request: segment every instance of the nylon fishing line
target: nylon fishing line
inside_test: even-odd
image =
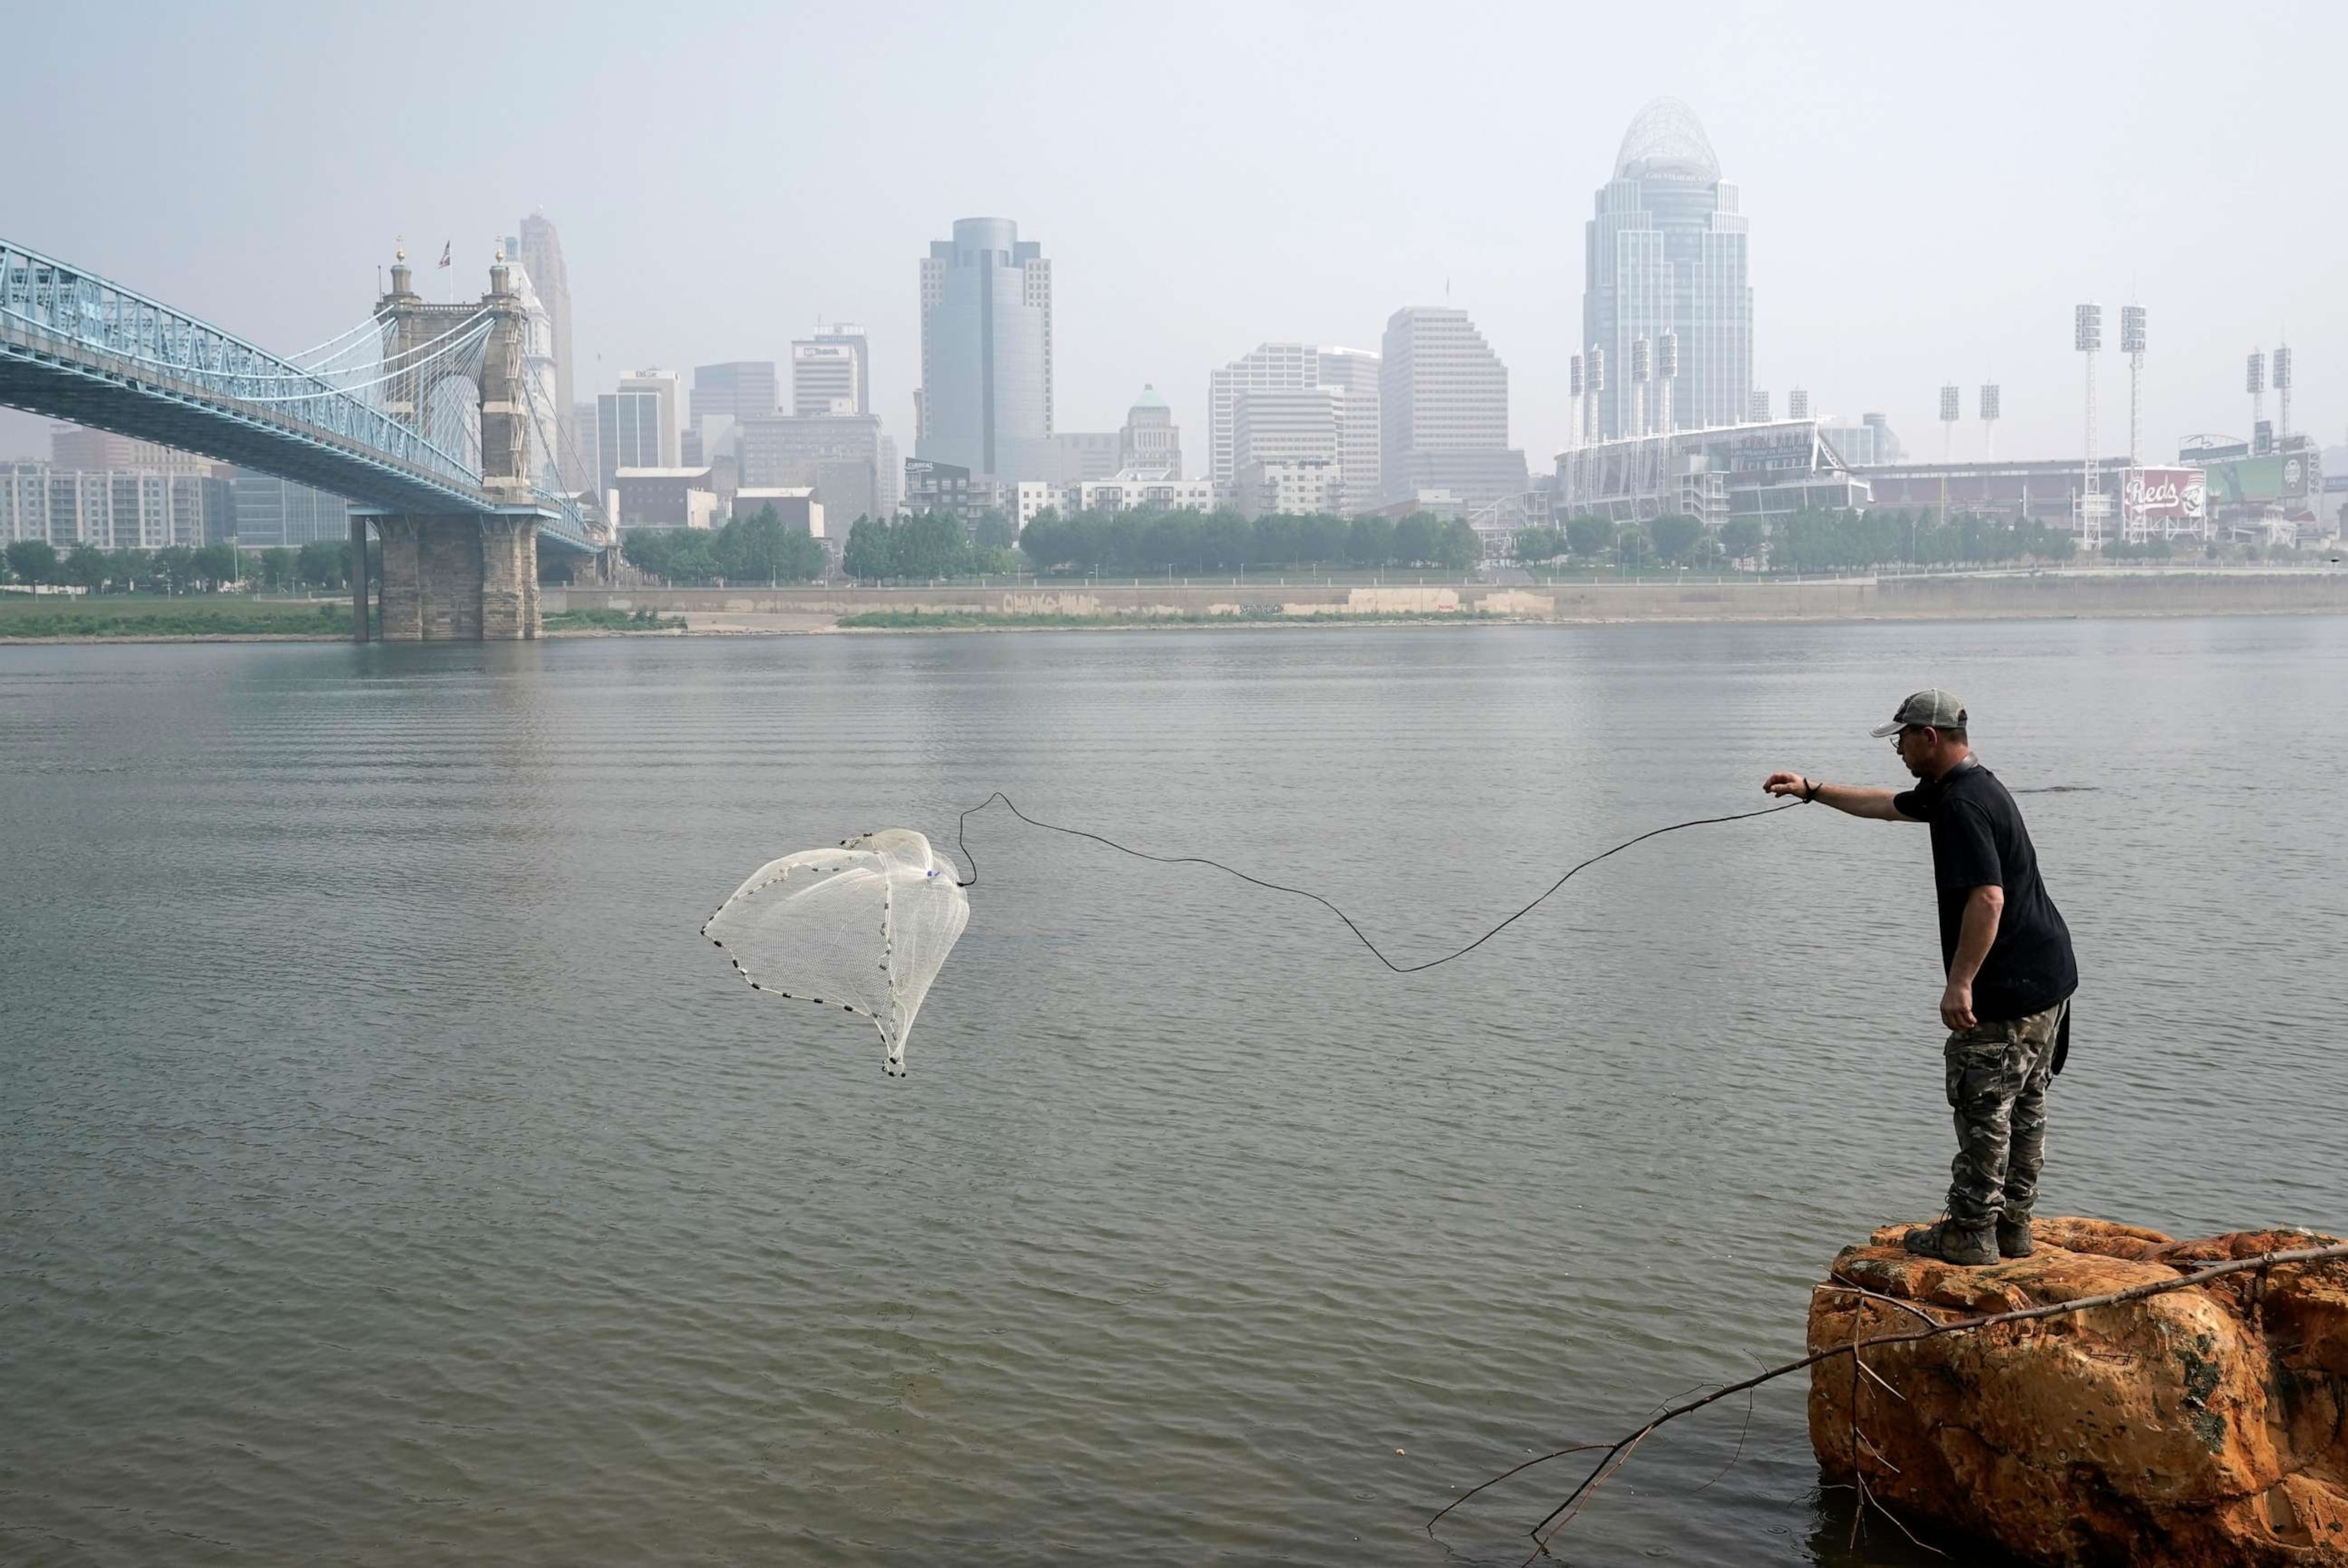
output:
[[[1098,834],[1042,821],[1026,815],[1004,792],[995,791],[983,802],[959,814],[956,843],[973,875],[962,886],[978,886],[978,862],[966,844],[966,819],[998,801],[1017,818],[1031,826],[1095,842],[1125,855],[1160,865],[1196,865],[1213,867],[1259,888],[1310,899],[1333,913],[1388,970],[1399,974],[1416,974],[1468,955],[1539,907],[1582,870],[1649,839],[1694,827],[1731,823],[1776,814],[1807,803],[1797,800],[1743,813],[1684,821],[1649,830],[1573,866],[1535,898],[1455,951],[1421,963],[1400,965],[1386,955],[1342,908],[1326,897],[1311,890],[1268,881],[1211,858],[1191,856],[1161,856],[1136,849]]]

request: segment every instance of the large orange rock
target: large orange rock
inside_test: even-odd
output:
[[[1866,1351],[1866,1376],[1843,1356],[1813,1368],[1807,1408],[1812,1442],[1827,1481],[1849,1485],[1856,1476],[1904,1523],[1935,1521],[2044,1563],[2209,1565],[2217,1568],[2348,1568],[2348,1259],[2242,1274],[2129,1304]],[[1900,1225],[1877,1230],[1869,1245],[1845,1248],[1813,1296],[1807,1333],[1811,1352],[1924,1326],[1910,1302],[1942,1319],[2078,1299],[2178,1276],[2199,1264],[2331,1243],[2307,1232],[2248,1232],[2183,1243],[2152,1231],[2091,1219],[2040,1219],[2034,1257],[1972,1269],[1904,1254]]]

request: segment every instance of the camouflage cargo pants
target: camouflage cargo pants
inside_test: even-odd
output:
[[[1946,1089],[1959,1144],[1946,1205],[1951,1218],[1966,1225],[2027,1218],[2034,1209],[2044,1150],[2045,1095],[2065,1003],[2017,1020],[1982,1024],[1951,1035],[1944,1047]]]

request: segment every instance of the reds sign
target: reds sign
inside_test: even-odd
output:
[[[2127,471],[2123,491],[2124,505],[2129,512],[2149,518],[2200,520],[2206,514],[2206,478],[2202,470],[2190,467],[2136,468]]]

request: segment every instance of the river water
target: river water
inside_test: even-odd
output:
[[[866,1023],[752,994],[695,931],[732,885],[770,855],[896,824],[951,840],[955,810],[1004,788],[1029,813],[1323,890],[1404,956],[1456,945],[1596,850],[1652,825],[1751,807],[1771,767],[1892,784],[1897,761],[1865,731],[1919,684],[1962,692],[1984,757],[2019,790],[2085,973],[2073,1064],[2055,1088],[2045,1205],[2190,1232],[2279,1222],[2347,1227],[2347,865],[2338,828],[2348,621],[2282,620],[1975,625],[1386,629],[571,641],[499,647],[0,648],[0,1562],[37,1564],[1512,1563],[1565,1480],[1538,1471],[1427,1539],[1430,1511],[1539,1448],[1616,1434],[1660,1400],[1799,1353],[1807,1284],[1873,1224],[1935,1212],[1952,1144],[1939,1083],[1936,958],[1924,834],[1809,810],[1665,836],[1610,859],[1468,959],[1406,979],[1386,973],[1317,907],[980,815],[972,924],[921,1015],[901,1082]],[[1575,1525],[1574,1561],[1924,1562],[1882,1537],[1847,1553],[1848,1503],[1817,1490],[1797,1379],[1670,1429]]]

